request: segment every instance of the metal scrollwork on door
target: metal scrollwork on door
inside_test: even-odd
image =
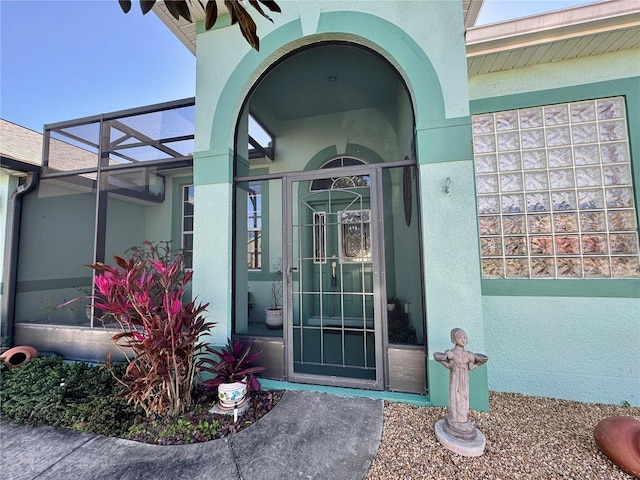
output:
[[[340,249],[341,261],[346,262],[367,262],[371,261],[370,211],[371,210],[357,210],[355,211],[344,211],[339,213],[340,231]]]
[[[368,187],[369,177],[367,176],[359,176],[348,176],[344,177],[332,178],[331,189],[352,188],[359,187]]]

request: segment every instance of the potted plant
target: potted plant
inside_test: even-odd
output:
[[[251,388],[255,390],[260,388],[259,382],[255,375],[265,370],[265,367],[252,365],[263,352],[259,351],[252,352],[252,345],[241,341],[228,339],[226,347],[219,349],[209,346],[205,347],[208,352],[213,354],[218,358],[203,358],[201,371],[214,374],[214,377],[203,382],[204,387],[209,390],[217,387],[219,400],[218,405],[222,410],[232,410],[243,406],[248,401]]]
[[[273,271],[271,291],[271,306],[265,309],[265,319],[267,328],[272,329],[278,329],[283,327],[283,310],[280,302],[281,302],[283,294],[283,276],[281,259],[277,264],[273,266]]]
[[[395,297],[390,297],[387,302],[387,309],[389,312],[396,311],[400,311],[401,307],[401,300],[397,297],[393,296]]]

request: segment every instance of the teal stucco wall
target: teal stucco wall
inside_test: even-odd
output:
[[[407,87],[415,117],[414,131],[397,129],[389,145],[378,145],[380,138],[356,138],[345,134],[345,141],[358,143],[394,160],[413,153],[401,150],[414,135],[420,173],[421,214],[423,219],[423,265],[427,279],[426,293],[428,352],[450,348],[449,330],[454,327],[465,327],[471,342],[470,347],[481,353],[485,347],[479,277],[478,244],[475,234],[475,207],[466,65],[461,1],[352,1],[348,2],[292,1],[283,6],[283,13],[274,17],[274,23],[257,19],[261,43],[260,52],[252,51],[244,44],[237,29],[223,28],[206,32],[199,26],[197,55],[196,150],[194,154],[194,173],[196,202],[194,244],[194,294],[211,303],[209,310],[212,318],[218,323],[208,341],[220,344],[231,334],[232,234],[232,167],[235,129],[246,98],[260,76],[282,57],[298,48],[322,41],[346,41],[359,44],[380,54],[395,68]],[[327,146],[316,136],[286,138],[286,132],[277,148],[290,147],[292,154],[311,156]],[[487,408],[486,369],[479,369],[479,398],[478,405]],[[455,186],[451,196],[444,198],[442,191],[445,178],[452,178]],[[445,391],[447,386],[435,381],[430,388]],[[429,370],[444,367],[429,364]],[[279,171],[274,164],[269,171]]]
[[[482,303],[487,354],[490,358],[489,389],[514,392],[591,402],[640,404],[640,351],[638,344],[640,337],[640,280],[636,279],[578,280],[482,280],[483,299]],[[637,209],[640,186],[640,50],[628,51],[473,77],[469,80],[472,113],[478,113],[620,95],[626,96],[636,204]]]

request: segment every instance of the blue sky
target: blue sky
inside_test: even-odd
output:
[[[133,0],[133,9],[125,15],[115,0],[0,0],[0,117],[40,132],[44,124],[189,97],[195,96],[195,58],[152,13],[145,16],[141,14],[137,0]],[[478,23],[488,23],[592,2],[588,0],[486,0]],[[281,0],[281,7],[286,9],[286,0]]]
[[[597,3],[597,0],[492,0],[485,0],[481,11],[478,18],[477,25],[487,24],[507,20],[513,18],[518,18],[543,12],[547,12],[576,6],[591,3]]]
[[[116,0],[59,1],[0,0],[0,117],[41,132],[44,124],[188,97],[195,95],[195,58],[175,37],[153,13],[143,16],[136,0],[130,12],[124,15]]]

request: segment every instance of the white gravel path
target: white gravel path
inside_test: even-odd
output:
[[[380,447],[367,475],[367,480],[396,479],[462,480],[466,479],[505,480],[526,479],[627,480],[632,478],[610,461],[598,448],[593,438],[593,429],[600,420],[610,416],[629,416],[640,419],[640,408],[614,405],[590,404],[516,394],[490,392],[490,413],[471,411],[474,424],[486,435],[487,445],[483,456],[474,458],[460,456],[445,449],[437,441],[434,431],[434,423],[446,414],[446,408],[420,407],[396,403],[385,403],[383,432]]]

